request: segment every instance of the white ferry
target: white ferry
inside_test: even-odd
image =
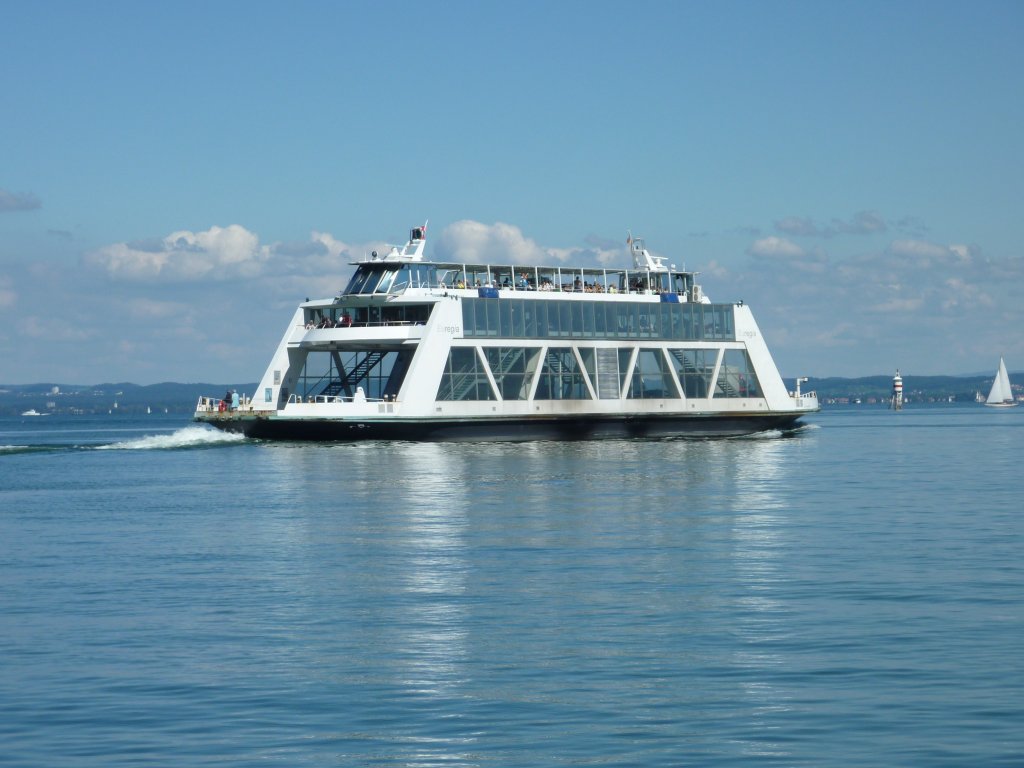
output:
[[[401,439],[406,440],[496,439],[503,440],[742,435],[770,429],[790,430],[803,415],[820,410],[816,394],[786,388],[749,308],[742,303],[712,303],[694,280],[697,273],[680,270],[648,252],[642,240],[628,239],[634,262],[631,269],[576,268],[425,261],[426,225],[412,229],[407,244],[353,263],[356,269],[347,287],[335,298],[303,302],[296,310],[254,395],[237,398],[201,397],[194,420],[256,438],[299,440]]]

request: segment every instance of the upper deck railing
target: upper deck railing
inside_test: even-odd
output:
[[[492,288],[500,290],[575,293],[633,293],[637,294],[674,293],[699,302],[703,296],[695,281],[695,273],[671,269],[659,270],[650,268],[628,269],[610,269],[587,267],[575,268],[433,262],[409,262],[366,261],[359,262],[356,270],[342,296],[399,295],[410,289],[433,289],[438,290]]]

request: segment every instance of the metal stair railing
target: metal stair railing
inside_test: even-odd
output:
[[[366,377],[370,370],[378,364],[387,353],[378,350],[368,353],[354,368],[339,379],[332,379],[318,394],[329,397],[336,396],[343,392],[347,395],[351,395],[353,386]]]

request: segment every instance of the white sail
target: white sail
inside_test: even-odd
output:
[[[1008,375],[1003,358],[1001,356],[997,373],[994,382],[985,404],[996,405],[1014,403]]]

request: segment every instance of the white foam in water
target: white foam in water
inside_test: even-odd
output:
[[[786,432],[778,429],[770,429],[754,433],[747,435],[739,436],[740,439],[776,439],[816,429],[820,429],[820,425],[816,424],[800,424]]]
[[[226,432],[203,426],[190,426],[178,430],[170,434],[160,435],[152,435],[130,440],[96,447],[100,449],[131,450],[150,450],[173,449],[208,446],[241,442],[246,439],[243,434]]]
[[[750,434],[749,437],[753,439],[776,439],[784,436],[784,434],[781,430],[775,429],[770,429],[759,432]]]

